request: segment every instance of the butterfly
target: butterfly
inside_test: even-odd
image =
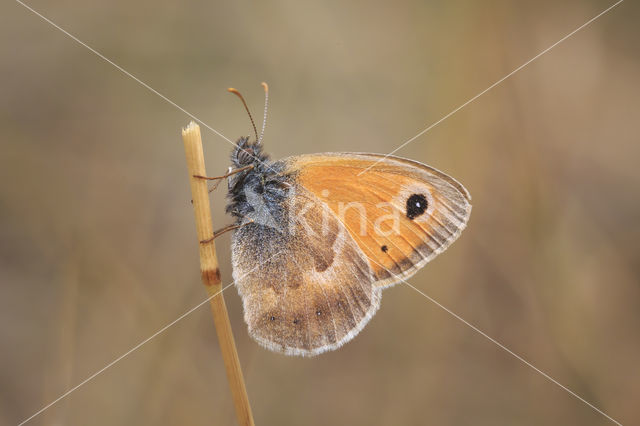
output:
[[[228,89],[240,97],[254,126],[255,141],[243,136],[238,140],[231,156],[232,166],[224,177],[228,179],[228,212],[235,218],[232,246],[233,277],[242,302],[249,334],[265,348],[288,355],[312,356],[338,348],[355,337],[374,315],[380,305],[382,290],[410,277],[454,242],[465,227],[471,212],[470,195],[464,187],[450,176],[419,162],[397,157],[370,153],[324,153],[293,156],[272,162],[264,151],[262,141],[268,101],[268,86],[263,82],[265,93],[265,115],[260,137],[244,99],[235,89]]]

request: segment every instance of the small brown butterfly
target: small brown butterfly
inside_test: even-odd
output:
[[[232,243],[233,278],[243,302],[244,316],[251,336],[266,348],[289,355],[311,356],[336,349],[356,336],[378,309],[382,290],[411,276],[450,245],[465,227],[471,212],[470,195],[460,183],[440,171],[412,160],[369,153],[331,153],[299,155],[272,162],[263,152],[262,133],[259,138],[254,124],[256,138],[252,143],[246,136],[239,139],[231,155],[232,167],[225,177],[229,177],[229,203],[226,210],[236,218]],[[236,94],[245,102],[235,89],[228,89]]]

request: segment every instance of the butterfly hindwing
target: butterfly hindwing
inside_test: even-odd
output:
[[[235,232],[232,242],[234,279],[243,301],[245,320],[253,338],[269,349],[291,355],[314,355],[337,348],[355,336],[374,314],[379,305],[380,291],[374,284],[374,275],[366,259],[353,239],[324,203],[306,195],[302,200],[291,199],[286,204],[288,221],[280,221],[276,227],[258,223],[250,223]]]

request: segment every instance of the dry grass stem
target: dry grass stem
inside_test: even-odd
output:
[[[202,281],[211,299],[210,303],[214,321],[238,420],[239,425],[254,425],[253,418],[232,332],[224,299],[221,293],[222,287],[214,240],[202,244],[200,241],[210,240],[214,234],[208,192],[207,181],[193,176],[206,176],[200,128],[193,120],[182,132],[193,202],[200,256]]]

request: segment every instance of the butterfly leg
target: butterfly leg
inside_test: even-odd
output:
[[[209,177],[198,175],[193,175],[193,177],[206,180],[216,180],[217,182],[210,188],[208,190],[209,193],[215,191],[222,180],[231,176],[238,173],[249,170],[253,169],[255,165],[250,165],[236,169],[229,168],[229,170],[226,174],[219,176],[213,177]],[[193,200],[190,201],[193,203]]]
[[[215,231],[212,237],[208,239],[202,240],[199,242],[202,244],[206,244],[213,241],[214,239],[223,234],[229,231],[237,229],[242,227],[250,223],[253,223],[253,220],[249,220],[251,221],[242,224],[228,225]]]
[[[220,176],[210,177],[203,176],[199,175],[194,175],[193,177],[206,180],[213,180],[217,181],[214,186],[208,191],[211,192],[216,189],[220,182],[221,181],[235,174],[250,170],[254,168],[254,164],[251,164],[246,166],[228,171],[226,174]]]

